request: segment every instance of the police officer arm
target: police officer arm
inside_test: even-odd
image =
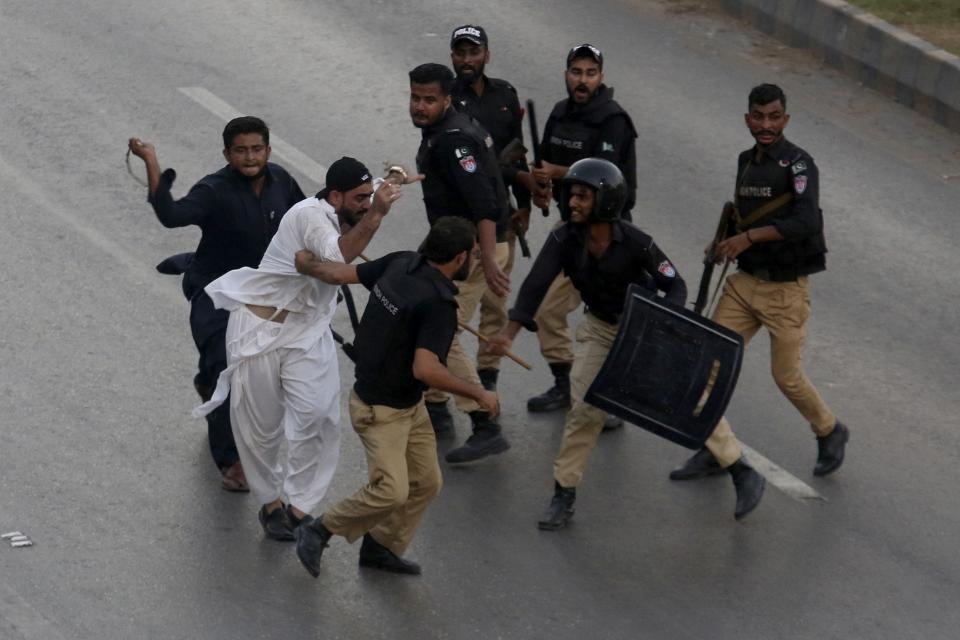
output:
[[[673,264],[657,245],[651,241],[645,256],[647,262],[643,266],[652,276],[658,290],[663,291],[665,300],[677,306],[685,307],[687,296],[687,288],[685,282],[679,274]]]
[[[345,262],[349,263],[363,252],[378,229],[384,217],[388,214],[393,203],[402,196],[399,185],[391,181],[384,181],[374,193],[371,207],[361,218],[359,222],[344,233],[338,240],[341,253]]]
[[[482,386],[468,382],[454,375],[441,363],[437,354],[427,348],[416,348],[413,365],[413,376],[427,386],[472,399],[479,404],[482,411],[489,412],[491,417],[495,417],[500,411],[496,394],[486,390]]]
[[[305,249],[297,252],[295,258],[295,267],[298,272],[318,279],[326,283],[336,285],[360,283],[356,266],[337,262],[326,262],[321,260],[311,251]]]
[[[538,309],[550,286],[562,269],[561,257],[562,248],[557,236],[557,229],[550,233],[536,259],[530,272],[522,284],[514,306],[509,312],[509,322],[499,335],[488,337],[487,350],[497,355],[505,355],[522,327],[536,333],[538,327],[534,319]]]

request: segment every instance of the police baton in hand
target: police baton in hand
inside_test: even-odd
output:
[[[533,148],[534,168],[541,168],[542,164],[539,135],[535,111],[535,106],[533,100],[528,99],[526,103],[531,139]],[[546,207],[541,207],[542,216],[549,217],[549,209]]]
[[[489,344],[490,340],[465,323],[458,321],[458,326],[462,329],[467,331],[478,338],[481,341]],[[504,353],[504,355],[528,370],[532,370],[532,366],[520,357],[508,351]],[[370,258],[361,253],[359,257],[366,262],[371,262]]]

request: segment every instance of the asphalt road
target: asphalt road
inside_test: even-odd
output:
[[[957,334],[960,138],[798,54],[690,2],[623,1],[529,3],[445,1],[265,2],[5,1],[0,7],[0,269],[4,280],[0,322],[0,532],[21,530],[36,544],[23,550],[0,544],[0,639],[91,638],[953,638],[960,623],[958,409],[954,378],[960,350]],[[830,270],[813,278],[813,314],[805,356],[807,372],[852,431],[847,463],[836,476],[813,480],[814,438],[770,380],[766,338],[752,343],[729,415],[742,440],[822,497],[800,501],[771,485],[760,508],[742,524],[732,520],[734,493],[728,479],[674,485],[666,475],[688,452],[633,427],[602,437],[580,491],[575,523],[560,533],[539,532],[534,522],[551,495],[551,465],[563,417],[526,414],[525,399],[550,385],[533,336],[519,338],[516,350],[539,366],[531,373],[503,365],[503,422],[514,448],[504,455],[466,469],[444,469],[446,484],[409,552],[426,570],[420,579],[359,572],[355,548],[338,539],[327,552],[319,580],[305,574],[289,546],[261,540],[253,498],[223,493],[207,453],[204,423],[190,419],[194,353],[178,281],[152,271],[159,258],[194,247],[196,231],[162,229],[122,164],[126,138],[135,134],[157,144],[162,165],[178,169],[177,194],[220,165],[221,116],[190,95],[213,96],[238,111],[263,116],[296,154],[282,158],[309,192],[322,178],[300,172],[349,153],[375,167],[384,161],[412,162],[419,139],[407,116],[407,70],[424,61],[447,61],[449,31],[465,21],[483,24],[491,35],[491,75],[507,78],[546,113],[563,94],[562,71],[567,48],[585,40],[599,45],[607,55],[606,78],[638,126],[639,195],[635,217],[696,285],[699,254],[732,187],[737,152],[750,145],[741,117],[748,88],[766,79],[782,83],[790,99],[790,137],[813,154],[821,169]],[[414,247],[427,229],[417,187],[396,206],[367,254]],[[342,462],[328,501],[345,496],[364,481],[365,465],[356,439],[346,424]],[[529,239],[538,248],[550,223],[538,218]],[[514,289],[530,263],[520,261]],[[353,378],[343,359],[344,390]]]

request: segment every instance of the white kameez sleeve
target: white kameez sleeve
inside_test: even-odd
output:
[[[318,257],[327,262],[344,262],[339,243],[340,234],[333,224],[322,212],[318,215],[306,217],[304,233],[304,246]]]

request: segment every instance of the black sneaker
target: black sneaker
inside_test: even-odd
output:
[[[387,548],[377,542],[368,532],[363,538],[359,556],[359,566],[377,569],[394,573],[410,575],[421,575],[421,569],[419,564],[399,557]]]
[[[292,523],[288,520],[285,504],[268,513],[265,512],[266,504],[258,511],[258,519],[267,538],[274,540],[288,542],[295,540]]]

